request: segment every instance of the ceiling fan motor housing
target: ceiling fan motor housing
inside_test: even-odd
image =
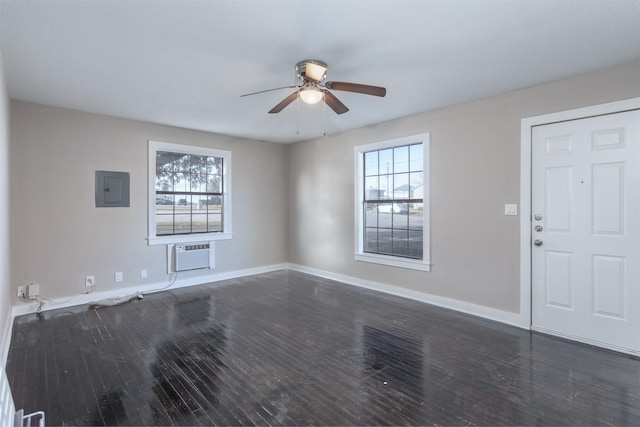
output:
[[[322,82],[326,77],[326,72],[328,68],[327,64],[322,61],[318,60],[313,60],[309,59],[309,60],[300,61],[296,66],[296,73],[298,78],[304,82],[306,81],[310,81],[318,83]]]

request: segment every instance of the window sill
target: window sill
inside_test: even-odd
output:
[[[415,260],[395,257],[382,255],[363,253],[356,253],[354,256],[355,260],[358,261],[392,266],[400,268],[410,269],[424,271],[431,271],[431,264],[422,260]]]
[[[160,245],[180,243],[205,241],[228,240],[232,238],[232,233],[204,233],[200,234],[190,234],[153,237],[147,239],[149,246],[156,245]]]

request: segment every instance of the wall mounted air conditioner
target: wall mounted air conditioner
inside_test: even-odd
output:
[[[168,272],[174,272],[191,270],[209,268],[214,268],[214,242],[197,242],[193,243],[186,243],[171,245],[168,246]]]

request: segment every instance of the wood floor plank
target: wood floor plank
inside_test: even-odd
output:
[[[275,272],[153,294],[120,306],[95,309],[75,307],[16,318],[6,370],[17,407],[28,411],[45,410],[48,425],[528,425],[640,425],[640,359],[523,330],[487,320],[297,272],[284,270]]]

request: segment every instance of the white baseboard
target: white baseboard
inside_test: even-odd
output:
[[[217,273],[182,279],[177,279],[171,287],[167,287],[168,283],[154,283],[129,287],[106,291],[93,292],[89,294],[81,294],[69,297],[62,297],[54,299],[50,302],[48,301],[42,306],[42,311],[46,311],[91,303],[92,302],[135,294],[139,292],[147,294],[161,291],[181,288],[247,276],[270,272],[287,268],[287,263],[282,263],[227,272]],[[20,304],[12,307],[10,323],[12,324],[14,317],[37,312],[38,302]]]
[[[339,274],[296,264],[289,263],[288,268],[292,270],[301,272],[365,288],[390,294],[410,299],[472,315],[518,327],[529,330],[530,326],[527,322],[523,322],[522,317],[519,313],[514,313],[466,302],[403,288],[396,286]]]

